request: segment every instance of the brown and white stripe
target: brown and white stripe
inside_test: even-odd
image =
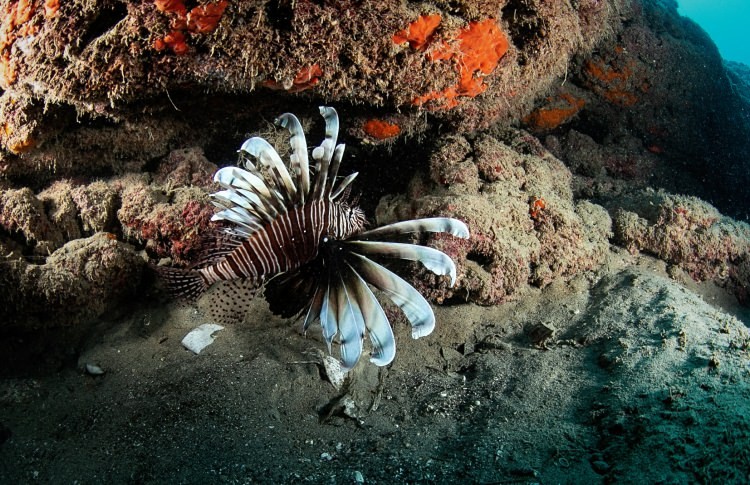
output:
[[[325,237],[336,239],[343,239],[363,229],[364,219],[362,211],[339,202],[333,201],[316,200],[278,215],[273,221],[251,235],[222,260],[210,266],[198,270],[202,275],[206,285],[210,285],[218,281],[248,278],[260,282],[266,277],[295,269],[315,258]]]

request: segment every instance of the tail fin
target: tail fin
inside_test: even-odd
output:
[[[185,269],[162,266],[155,268],[162,280],[166,283],[168,290],[174,297],[185,300],[189,302],[194,302],[206,291],[208,287],[201,273],[192,269]]]

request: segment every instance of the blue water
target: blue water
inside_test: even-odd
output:
[[[710,36],[717,45],[723,58],[727,60],[742,62],[750,66],[750,41],[748,41],[747,31],[750,24],[750,0],[678,0],[680,14],[690,18],[700,25]]]

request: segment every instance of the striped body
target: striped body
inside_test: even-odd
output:
[[[299,207],[291,208],[284,214],[280,214],[271,222],[249,236],[236,248],[222,260],[214,264],[198,270],[207,286],[222,280],[249,279],[259,284],[266,279],[276,274],[296,269],[313,259],[317,256],[322,242],[327,237],[338,241],[363,230],[364,216],[360,208],[352,208],[341,202],[315,200]]]

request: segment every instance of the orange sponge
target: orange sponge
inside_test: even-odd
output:
[[[458,83],[442,90],[429,93],[414,99],[412,103],[418,106],[432,100],[442,100],[441,109],[449,109],[458,105],[458,96],[474,97],[486,90],[487,86],[484,82],[483,77],[491,73],[497,66],[499,61],[505,54],[509,47],[508,39],[501,30],[496,20],[490,18],[477,22],[470,22],[468,26],[460,31],[456,37],[457,43],[444,42],[435,49],[426,53],[431,61],[452,60],[459,77]]]
[[[395,137],[399,135],[402,129],[396,124],[390,123],[386,121],[377,119],[370,119],[364,123],[363,128],[366,134],[378,140],[382,140]]]
[[[398,32],[392,37],[393,42],[397,44],[402,44],[408,41],[410,48],[421,51],[425,50],[432,39],[434,33],[441,21],[441,16],[438,14],[433,14],[429,15],[422,15],[405,29]]]

